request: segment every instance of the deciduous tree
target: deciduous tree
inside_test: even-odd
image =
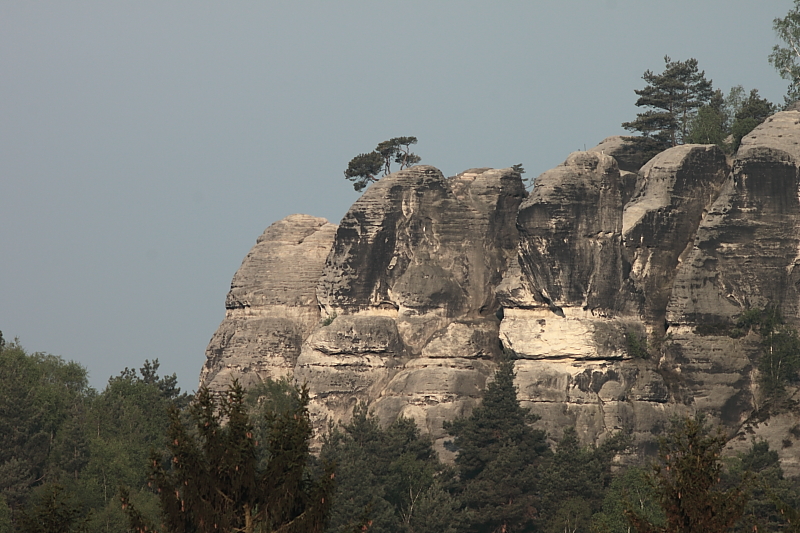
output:
[[[776,68],[782,78],[789,81],[789,85],[785,99],[787,105],[797,101],[800,97],[800,0],[795,0],[793,8],[782,18],[774,18],[773,23],[773,28],[780,40],[784,42],[785,46],[775,45],[768,61]]]

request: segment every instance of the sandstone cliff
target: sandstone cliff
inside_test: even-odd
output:
[[[444,454],[442,421],[467,414],[479,399],[503,346],[516,352],[519,398],[543,418],[537,423],[557,439],[566,426],[575,426],[584,442],[597,443],[616,431],[631,431],[640,454],[652,453],[655,438],[670,416],[701,411],[730,432],[732,449],[747,446],[752,435],[763,437],[780,453],[787,471],[800,474],[800,461],[791,448],[797,440],[797,415],[784,408],[765,412],[756,371],[761,346],[753,333],[742,338],[697,333],[709,324],[729,324],[746,309],[777,305],[792,324],[800,327],[797,263],[800,259],[800,209],[798,169],[800,162],[800,111],[787,111],[776,114],[746,137],[731,164],[715,145],[684,145],[665,151],[647,163],[637,160],[622,138],[608,138],[591,151],[572,153],[563,164],[537,177],[529,195],[514,169],[472,169],[448,179],[431,166],[419,166],[387,176],[369,187],[337,226],[296,214],[267,228],[236,274],[226,304],[226,318],[210,342],[200,383],[221,391],[234,376],[247,383],[289,374],[310,387],[315,424],[322,429],[329,421],[348,420],[355,402],[366,401],[383,421],[406,415],[435,438]]]

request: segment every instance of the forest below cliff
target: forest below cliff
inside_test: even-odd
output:
[[[202,391],[194,398],[178,389],[175,376],[160,376],[158,361],[146,361],[140,370],[124,369],[99,392],[89,387],[85,368],[49,354],[29,353],[16,341],[0,344],[0,524],[0,532],[218,531],[330,531],[421,532],[515,531],[628,533],[633,525],[637,531],[756,531],[797,531],[800,480],[784,478],[777,455],[765,442],[754,440],[747,453],[722,454],[726,438],[699,418],[674,419],[661,438],[659,458],[651,464],[622,467],[630,439],[623,431],[598,446],[581,446],[573,430],[568,429],[556,443],[531,426],[537,415],[520,406],[515,393],[513,353],[501,361],[481,405],[468,417],[446,424],[456,462],[444,465],[411,419],[402,418],[384,425],[360,404],[349,423],[330,427],[318,454],[309,453],[308,393],[287,381],[269,381],[246,392],[235,386],[218,401]],[[200,509],[228,527],[197,526]],[[201,494],[225,494],[216,501]],[[682,520],[695,526],[675,529]],[[206,493],[191,491],[193,485],[204,487]],[[300,521],[313,515],[315,525]],[[285,488],[290,500],[278,496]]]

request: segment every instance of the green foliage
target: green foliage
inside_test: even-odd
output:
[[[626,508],[626,516],[639,533],[663,532],[688,533],[708,533],[728,531],[741,517],[748,497],[741,486],[724,489],[720,483],[722,464],[720,456],[726,442],[724,436],[719,433],[711,435],[701,416],[680,420],[674,420],[666,435],[660,440],[659,463],[654,466],[652,481],[659,503],[665,514],[666,526],[660,526],[633,505]]]
[[[85,451],[80,444],[80,438],[74,435],[75,425],[79,423],[86,402],[93,392],[88,386],[86,370],[75,362],[66,362],[59,357],[40,353],[28,354],[16,340],[0,349],[0,493],[13,511],[24,505],[33,488],[45,482],[58,480],[64,472],[79,469],[85,461]],[[52,453],[60,449],[64,451],[66,440],[60,433],[67,427],[75,440],[75,454]]]
[[[628,331],[626,334],[626,346],[628,355],[633,358],[638,359],[649,359],[650,357],[649,349],[646,335],[641,335],[634,331]]]
[[[23,510],[20,522],[20,528],[27,533],[84,533],[87,529],[87,521],[83,507],[74,494],[70,493],[62,485],[49,483],[39,487],[34,491],[30,500]]]
[[[575,429],[571,427],[566,429],[553,454],[545,457],[539,469],[538,478],[540,501],[539,519],[543,524],[545,531],[558,532],[577,529],[587,530],[593,514],[601,511],[604,495],[612,480],[611,467],[614,456],[628,447],[631,438],[624,432],[619,432],[598,447],[584,447],[580,445]]]
[[[307,409],[308,390],[293,389],[297,407],[281,413],[270,411],[266,415],[269,431],[265,442],[256,442],[253,425],[248,414],[244,390],[235,381],[225,396],[218,402],[208,389],[202,388],[189,409],[194,427],[186,427],[176,407],[171,410],[166,457],[154,451],[150,458],[151,481],[157,490],[163,518],[163,530],[168,532],[255,531],[309,532],[322,531],[330,501],[329,494],[334,474],[328,472],[315,480],[309,479],[307,465],[309,458],[308,442],[311,435],[311,425]],[[122,500],[127,509],[133,528],[139,531],[154,529],[131,502],[128,493],[123,493]],[[269,459],[265,465],[259,465],[259,446],[266,446]]]
[[[324,319],[321,324],[324,328],[330,325],[337,317],[338,316],[336,312],[333,312]]]
[[[443,426],[454,438],[453,444],[458,451],[456,462],[460,479],[460,498],[466,511],[466,531],[529,531],[534,527],[539,500],[536,489],[537,466],[548,449],[544,432],[534,429],[529,425],[538,418],[519,405],[514,384],[514,361],[509,357],[499,363],[492,382],[487,387],[482,403],[474,409],[470,417],[458,419]]]
[[[119,487],[124,486],[134,493],[136,503],[149,520],[156,521],[159,515],[154,496],[147,491],[148,473],[146,467],[151,450],[164,448],[164,435],[170,423],[168,411],[171,406],[187,406],[189,397],[178,389],[176,376],[158,376],[159,362],[146,360],[139,371],[126,368],[118,375],[110,378],[104,390],[91,403],[85,415],[84,444],[87,450],[87,460],[77,480],[77,486],[84,501],[95,510],[89,525],[94,530],[107,530],[113,525],[120,531],[127,529],[127,521],[119,506]]]
[[[344,172],[346,179],[352,181],[355,191],[362,191],[368,184],[378,180],[378,174],[383,167],[384,161],[380,153],[374,152],[360,154],[354,157],[349,163],[347,168]]]
[[[0,533],[12,533],[13,529],[12,518],[12,514],[5,497],[0,493]],[[0,340],[2,336],[0,333]],[[1,345],[0,349],[2,349]]]
[[[256,442],[265,443],[269,441],[270,435],[273,430],[273,418],[291,413],[295,413],[302,409],[303,398],[289,376],[276,380],[268,379],[249,388],[245,395],[245,402],[253,429],[253,437]],[[259,468],[266,469],[271,459],[271,452],[268,446],[257,446],[256,451]]]
[[[776,452],[770,449],[767,442],[754,440],[750,449],[729,460],[728,467],[722,474],[723,485],[734,486],[745,484],[749,485],[749,500],[744,510],[744,515],[737,527],[737,531],[781,531],[787,529],[787,519],[784,508],[800,508],[800,487],[785,478]]]
[[[528,178],[523,177],[523,176],[526,172],[522,164],[516,164],[511,166],[511,168],[514,172],[518,173],[520,177],[522,182],[524,183],[528,182],[528,186],[531,182]]]
[[[728,136],[727,119],[723,94],[718,88],[713,94],[708,104],[702,105],[698,110],[696,115],[692,121],[689,133],[686,139],[686,143],[703,144],[715,144],[725,151],[727,151],[726,137]]]
[[[366,526],[369,531],[380,532],[408,531],[418,533],[451,531],[455,523],[457,503],[445,489],[445,485],[451,481],[451,472],[439,462],[429,439],[421,436],[413,420],[400,418],[382,430],[378,419],[368,413],[366,405],[360,404],[354,408],[352,422],[335,428],[326,436],[321,455],[322,460],[336,463],[338,482],[328,532],[354,531]]]
[[[798,382],[800,367],[800,339],[796,330],[783,326],[768,333],[763,339],[764,353],[759,361],[760,383],[767,397],[776,397],[784,394],[786,384]]]
[[[412,136],[398,137],[379,143],[375,151],[381,155],[384,161],[384,175],[391,173],[391,163],[394,162],[400,165],[400,170],[407,168],[421,161],[420,157],[410,151],[410,146],[417,143],[417,138]]]
[[[769,399],[774,400],[782,397],[787,384],[794,383],[800,380],[800,336],[797,331],[786,324],[779,310],[773,306],[768,306],[762,309],[747,309],[737,319],[736,325],[728,330],[730,336],[737,338],[754,331],[761,336],[763,351],[758,363],[759,377],[759,383],[764,394]]]
[[[630,138],[636,148],[651,157],[668,148],[686,142],[690,128],[698,108],[710,102],[713,94],[711,82],[705,79],[704,71],[698,71],[698,61],[692,58],[685,61],[673,61],[665,55],[665,69],[660,75],[648,70],[642,76],[647,85],[644,89],[634,91],[639,97],[635,104],[639,107],[649,108],[644,112],[638,114],[635,120],[623,123],[622,127],[633,132],[637,132],[641,135]]]
[[[420,162],[421,158],[410,151],[410,146],[417,143],[417,138],[412,136],[396,137],[379,143],[374,151],[358,155],[349,162],[348,167],[344,172],[346,179],[352,181],[355,191],[361,191],[369,184],[378,180],[378,175],[383,169],[383,176],[388,175],[391,171],[392,162],[399,164],[402,170]]]
[[[714,92],[708,104],[701,106],[692,122],[689,134],[686,141],[690,143],[709,144],[716,144],[726,153],[731,154],[735,152],[741,143],[741,139],[777,110],[775,106],[765,99],[760,97],[757,89],[752,89],[747,97],[743,86],[739,85],[730,90],[729,95],[723,98],[722,92],[718,90]]]
[[[789,85],[785,99],[787,106],[800,98],[800,0],[795,0],[793,7],[784,18],[774,18],[773,23],[773,28],[780,40],[784,42],[786,46],[775,45],[768,61],[776,68],[782,78],[789,81]]]
[[[629,533],[631,529],[630,523],[625,516],[625,509],[635,509],[637,514],[650,523],[659,528],[663,527],[665,522],[664,512],[658,504],[656,493],[646,471],[636,467],[631,467],[614,477],[604,496],[601,511],[592,516],[592,528],[599,533]]]
[[[734,114],[735,118],[731,127],[731,134],[733,137],[733,151],[737,151],[741,143],[742,138],[766,120],[771,115],[775,113],[776,107],[766,99],[760,97],[757,89],[752,89],[747,99],[743,101]]]

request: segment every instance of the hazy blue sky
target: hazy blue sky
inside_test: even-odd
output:
[[[182,388],[194,391],[208,341],[224,315],[224,300],[232,275],[266,226],[292,213],[307,213],[338,222],[358,195],[341,174],[351,157],[392,136],[417,135],[417,153],[448,175],[476,166],[505,167],[521,162],[532,177],[562,162],[571,151],[593,146],[606,136],[625,133],[619,124],[636,116],[635,93],[644,70],[662,71],[664,54],[680,61],[694,56],[717,88],[758,88],[768,99],[781,102],[786,86],[766,60],[776,40],[770,24],[791,9],[791,0],[404,1],[343,1],[175,2],[135,0],[107,2],[0,2],[0,328],[7,339],[17,336],[28,350],[50,352],[85,365],[96,388],[125,367],[140,367],[145,359],[159,358],[166,373],[177,372]]]

